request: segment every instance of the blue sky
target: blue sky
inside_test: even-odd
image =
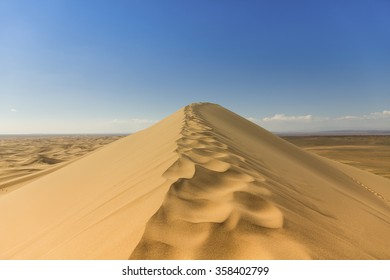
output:
[[[192,102],[205,101],[217,103],[273,131],[303,131],[345,129],[390,129],[390,2],[385,0],[345,1],[219,0],[155,1],[147,0],[109,1],[88,1],[60,0],[40,1],[0,0],[0,133],[128,133],[144,128]]]

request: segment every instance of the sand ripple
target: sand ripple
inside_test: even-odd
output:
[[[271,235],[273,231],[283,227],[283,213],[272,201],[272,192],[267,189],[266,179],[245,160],[245,155],[235,153],[223,142],[224,138],[203,119],[198,116],[195,109],[191,106],[187,106],[185,110],[185,117],[181,138],[177,141],[179,158],[163,175],[167,178],[175,180],[167,194],[161,207],[148,223],[143,238],[131,256],[132,259],[164,258],[168,259],[187,258],[195,259],[232,258],[237,258],[237,249],[235,243],[226,243],[222,254],[203,249],[212,245],[216,235],[231,235],[242,231],[242,225],[249,224],[265,231]],[[264,252],[253,254],[251,258],[261,257]],[[298,253],[297,257],[301,257],[305,254]]]

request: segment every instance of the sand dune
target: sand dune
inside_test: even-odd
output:
[[[390,180],[305,152],[241,117],[215,104],[200,103],[187,106],[150,128],[114,142],[56,171],[41,177],[0,198],[1,225],[0,230],[0,258],[7,259],[275,259],[390,259]]]
[[[12,136],[0,136],[0,196],[12,191],[22,186],[26,183],[32,180],[57,170],[65,165],[78,158],[111,142],[120,138],[120,136],[96,136],[92,135],[82,136],[71,135],[65,136],[32,136],[19,136],[16,135]]]

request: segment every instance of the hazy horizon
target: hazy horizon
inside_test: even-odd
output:
[[[269,131],[282,137],[286,136],[390,136],[390,130],[335,130],[313,131],[289,131]],[[91,137],[100,136],[127,136],[135,133],[139,131],[131,132],[115,133],[116,132],[108,133],[13,133],[15,134],[10,133],[0,134],[0,138],[15,137],[39,137],[54,136],[52,137],[83,136]]]
[[[210,102],[219,104],[273,132],[307,132],[341,130],[390,130],[390,110],[390,2],[381,1],[330,1],[321,2],[301,1],[163,1],[47,1],[0,0],[0,134],[107,134],[130,133],[146,128],[186,105],[195,102]]]

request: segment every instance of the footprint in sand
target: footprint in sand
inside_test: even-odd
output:
[[[270,192],[266,187],[265,178],[260,174],[256,173],[242,155],[235,154],[233,150],[223,143],[223,139],[204,122],[200,122],[190,106],[186,111],[186,118],[182,132],[183,137],[177,141],[179,158],[163,175],[167,179],[174,181],[161,207],[148,223],[142,239],[130,258],[146,258],[157,255],[161,258],[206,258],[201,248],[218,232],[228,233],[236,231],[241,222],[248,223],[258,227],[270,230],[275,230],[283,226],[283,213],[269,200]]]

